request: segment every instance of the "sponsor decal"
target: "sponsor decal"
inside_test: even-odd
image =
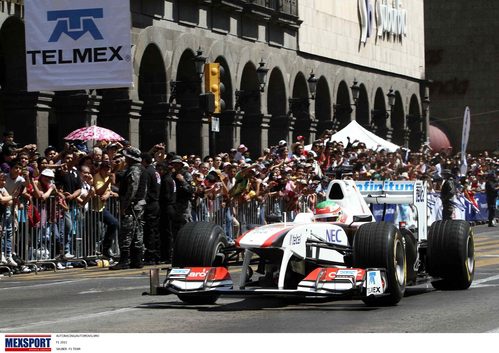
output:
[[[357,275],[357,270],[338,270],[337,273],[338,276],[343,276],[356,277]]]
[[[291,237],[290,238],[289,245],[297,245],[301,243],[301,234],[293,234],[289,236]]]
[[[189,274],[190,273],[190,269],[176,268],[174,268],[170,271],[169,276],[185,276]]]
[[[5,335],[5,352],[52,352],[51,343],[51,335],[17,335],[14,334],[10,335]]]
[[[71,10],[49,11],[47,13],[47,21],[56,21],[57,23],[49,39],[49,42],[57,42],[62,34],[66,34],[74,40],[77,40],[88,32],[92,36],[94,40],[101,40],[103,37],[96,24],[93,18],[103,18],[103,8],[93,8],[89,9],[75,9]]]
[[[357,182],[356,185],[361,192],[372,191],[413,191],[414,189],[415,182],[397,181],[363,181],[361,182]]]
[[[105,2],[97,0],[25,0],[26,60],[28,84],[28,91],[46,90],[50,91],[123,87],[129,87],[132,83],[131,37],[129,28],[130,14],[129,4],[124,4],[122,0],[106,0]]]
[[[379,295],[383,293],[382,286],[381,274],[380,271],[368,271],[367,273],[366,296],[373,295]]]
[[[326,241],[332,243],[342,243],[342,240],[339,235],[343,233],[343,230],[340,228],[336,228],[338,229],[326,229]]]

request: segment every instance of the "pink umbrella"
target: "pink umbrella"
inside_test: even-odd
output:
[[[103,140],[110,141],[121,141],[125,139],[119,135],[111,130],[93,125],[86,127],[80,128],[72,132],[63,139],[68,140],[80,140],[85,141],[92,140],[99,141]]]

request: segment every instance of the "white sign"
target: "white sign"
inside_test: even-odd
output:
[[[132,83],[131,40],[130,30],[131,24],[129,2],[121,0],[25,0],[26,60],[28,86],[28,91],[47,90],[51,91],[85,89],[129,87]]]
[[[375,18],[376,33],[378,37],[382,38],[386,35],[392,35],[393,37],[402,39],[403,36],[407,36],[407,11],[402,8],[402,0],[376,0],[375,9],[373,8],[372,3],[375,0],[358,0],[358,5],[361,29],[361,43],[366,43],[367,38],[371,37],[372,28]]]

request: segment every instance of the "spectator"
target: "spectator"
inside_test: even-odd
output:
[[[104,259],[111,259],[114,255],[111,250],[113,242],[119,227],[119,222],[109,209],[108,202],[109,198],[119,196],[112,191],[112,172],[110,162],[103,162],[99,165],[98,172],[93,177],[95,194],[94,207],[93,211],[101,214],[103,218],[97,217],[97,219],[102,219],[102,223],[107,227],[102,240],[102,250],[101,254]],[[83,166],[82,168],[88,169],[88,167]]]
[[[146,195],[147,181],[144,168],[141,163],[141,154],[140,150],[134,147],[128,147],[122,152],[126,159],[127,168],[120,182],[119,190],[121,221],[119,234],[120,250],[120,256],[119,263],[111,267],[110,270],[119,270],[131,268],[142,268],[143,264],[142,260],[143,254],[143,228],[142,224]]]
[[[160,235],[159,231],[160,211],[159,201],[160,185],[161,181],[160,176],[153,164],[153,156],[149,153],[141,153],[142,164],[145,169],[145,174],[147,182],[146,204],[144,210],[144,246],[145,244],[144,260],[146,264],[159,264],[160,260]]]
[[[176,185],[172,175],[173,168],[166,162],[161,162],[157,164],[156,168],[161,177],[159,200],[160,208],[160,260],[166,263],[171,263],[172,259],[174,242],[173,227],[173,222],[176,214],[175,210],[176,196]]]
[[[193,185],[193,176],[187,171],[188,165],[185,165],[180,156],[174,156],[170,163],[172,167],[172,173],[176,188],[175,213],[173,224],[173,234],[175,238],[180,228],[188,222],[192,221],[192,207],[191,200],[195,191]]]
[[[1,255],[1,263],[6,264],[10,266],[17,266],[17,264],[12,257],[12,224],[11,209],[13,202],[13,196],[9,194],[5,187],[6,183],[6,174],[0,171],[0,215],[4,221],[3,224],[3,228],[5,231],[5,236],[0,238],[2,242],[0,249]],[[10,222],[10,227],[8,221],[6,215],[9,214]],[[10,229],[10,234],[7,232],[8,226]]]
[[[61,186],[62,191],[69,209],[68,212],[64,212],[64,249],[57,249],[61,252],[59,256],[65,259],[70,259],[74,258],[72,246],[73,246],[73,236],[76,232],[76,225],[78,214],[77,199],[81,192],[82,184],[80,174],[76,166],[76,161],[73,152],[65,152],[61,168],[58,168],[55,174],[55,183]]]
[[[452,201],[452,199],[456,194],[456,189],[454,179],[452,174],[449,169],[442,170],[442,175],[444,179],[441,189],[441,197],[443,209],[442,212],[442,220],[451,220],[454,208]]]
[[[487,177],[487,181],[485,185],[486,197],[487,197],[488,217],[488,227],[495,227],[495,215],[496,203],[499,186],[498,186],[496,177],[494,173],[490,173]]]

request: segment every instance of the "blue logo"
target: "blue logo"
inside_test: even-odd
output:
[[[103,8],[95,8],[91,9],[81,9],[67,10],[47,11],[47,21],[58,21],[51,36],[50,37],[49,42],[57,42],[64,33],[76,41],[88,32],[90,33],[95,40],[102,40],[103,38],[93,19],[96,18],[103,18]]]
[[[341,240],[338,234],[343,230],[341,229],[326,229],[326,238],[327,242],[334,243],[341,243]]]
[[[376,284],[376,272],[369,272],[369,284]]]

